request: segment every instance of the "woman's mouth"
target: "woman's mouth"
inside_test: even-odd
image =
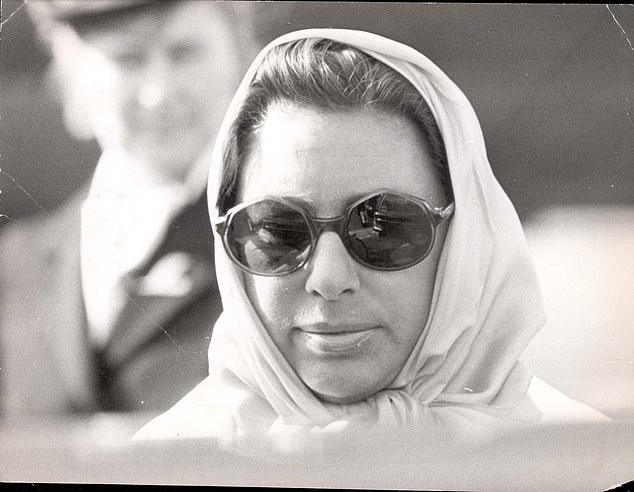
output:
[[[372,336],[377,327],[351,331],[302,331],[307,340],[307,344],[313,351],[320,352],[339,353],[354,350],[361,347],[363,343],[367,341]]]

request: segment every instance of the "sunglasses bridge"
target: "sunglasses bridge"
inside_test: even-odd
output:
[[[314,242],[316,243],[322,233],[328,231],[336,233],[345,244],[345,234],[346,230],[345,225],[349,215],[343,214],[335,217],[317,217],[307,216],[307,222],[312,230],[311,232],[315,234]]]

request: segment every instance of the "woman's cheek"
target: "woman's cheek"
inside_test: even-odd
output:
[[[247,294],[260,318],[267,330],[279,330],[292,325],[296,314],[301,308],[298,304],[297,299],[298,295],[303,291],[300,286],[289,285],[289,279],[285,277],[259,277],[246,274],[245,285]]]

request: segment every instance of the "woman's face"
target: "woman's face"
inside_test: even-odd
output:
[[[270,277],[245,274],[245,283],[248,295],[272,339],[305,384],[322,399],[338,403],[348,403],[361,400],[386,387],[394,380],[411,352],[423,329],[428,316],[437,266],[446,230],[441,227],[432,253],[422,262],[405,270],[389,272],[372,270],[357,263],[347,252],[336,232],[326,231],[321,234],[314,255],[305,267],[289,275]],[[293,198],[303,203],[313,216],[328,217],[340,215],[348,204],[366,194],[384,187],[427,199],[432,206],[445,206],[445,198],[424,143],[412,124],[404,118],[367,110],[334,113],[286,104],[272,107],[265,119],[245,167],[240,184],[240,202],[268,195]]]

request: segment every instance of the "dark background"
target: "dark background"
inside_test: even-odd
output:
[[[414,46],[435,62],[461,87],[479,114],[493,170],[515,204],[521,219],[527,221],[534,213],[555,205],[597,204],[634,205],[634,5],[529,5],[326,2],[258,2],[254,4],[260,39],[264,43],[284,32],[309,27],[343,27],[369,30]],[[48,58],[45,50],[37,44],[21,0],[2,0],[0,118],[0,225],[55,207],[90,177],[99,153],[95,143],[73,141],[62,127],[61,114],[44,76]]]

